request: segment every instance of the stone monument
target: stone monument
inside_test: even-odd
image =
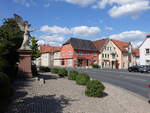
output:
[[[22,31],[24,32],[23,37],[23,41],[21,46],[18,50],[19,56],[18,73],[20,77],[23,77],[28,78],[32,77],[32,68],[31,70],[32,62],[32,58],[31,60],[32,54],[31,54],[32,52],[30,48],[29,42],[31,35],[30,37],[30,32],[33,32],[29,29],[31,25],[27,23],[29,22],[25,21],[23,21],[23,19],[19,16],[15,14],[14,13],[14,18],[16,21],[21,30]]]

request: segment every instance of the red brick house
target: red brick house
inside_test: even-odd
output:
[[[98,63],[98,51],[94,45],[92,41],[88,40],[79,39],[75,38],[71,38],[63,44],[61,50],[61,65],[65,67],[88,67],[95,63]]]

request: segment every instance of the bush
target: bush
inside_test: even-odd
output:
[[[92,67],[95,68],[99,68],[99,65],[97,64],[93,64]]]
[[[93,81],[89,81],[87,84],[85,92],[86,95],[92,97],[102,97],[103,96],[103,92],[105,88],[104,86],[100,81],[96,80],[92,80]]]
[[[58,73],[60,77],[63,77],[68,75],[68,71],[65,69],[59,69]]]
[[[39,70],[42,72],[50,72],[51,71],[49,67],[41,66],[40,65]]]
[[[10,81],[9,77],[5,74],[1,72],[0,73],[0,90],[1,94],[0,92],[0,98],[5,98],[6,96],[6,98],[10,96],[11,92]]]
[[[58,74],[59,70],[58,68],[52,68],[51,71],[52,73],[57,74]]]
[[[79,73],[77,77],[76,75],[76,83],[79,85],[86,85],[89,80],[90,82],[90,78],[88,74],[84,73]]]
[[[69,80],[76,80],[76,76],[78,75],[78,72],[74,70],[73,70],[69,72],[68,77]]]

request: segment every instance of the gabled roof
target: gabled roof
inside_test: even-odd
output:
[[[109,40],[109,38],[105,38],[107,39],[102,39],[94,41],[93,42],[95,46],[97,49],[98,50],[100,50],[100,52],[105,45],[106,45]]]
[[[70,39],[63,44],[63,45],[70,44],[71,44],[74,49],[83,50],[88,50],[97,51],[97,50],[92,41],[88,40],[86,40],[75,38],[70,38]]]
[[[41,54],[42,53],[53,53],[57,51],[60,51],[61,49],[61,47],[56,46],[42,45],[40,46],[39,46]]]
[[[139,47],[140,48],[149,37],[150,39],[150,33],[148,34],[147,35],[145,39],[141,44]]]
[[[140,56],[139,49],[132,49],[132,53],[135,54],[136,57],[139,57]]]
[[[127,52],[129,51],[125,49],[131,44],[128,42],[127,42],[116,40],[111,39],[114,44],[123,52]]]

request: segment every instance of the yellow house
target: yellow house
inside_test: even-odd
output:
[[[99,60],[98,58],[99,63],[98,63],[101,68],[119,69],[126,69],[130,66],[134,65],[136,61],[135,62],[135,57],[133,53],[132,52],[132,46],[130,42],[125,42],[117,40],[113,40],[113,39],[106,38],[106,39],[97,40],[93,42],[98,50],[99,50]]]

